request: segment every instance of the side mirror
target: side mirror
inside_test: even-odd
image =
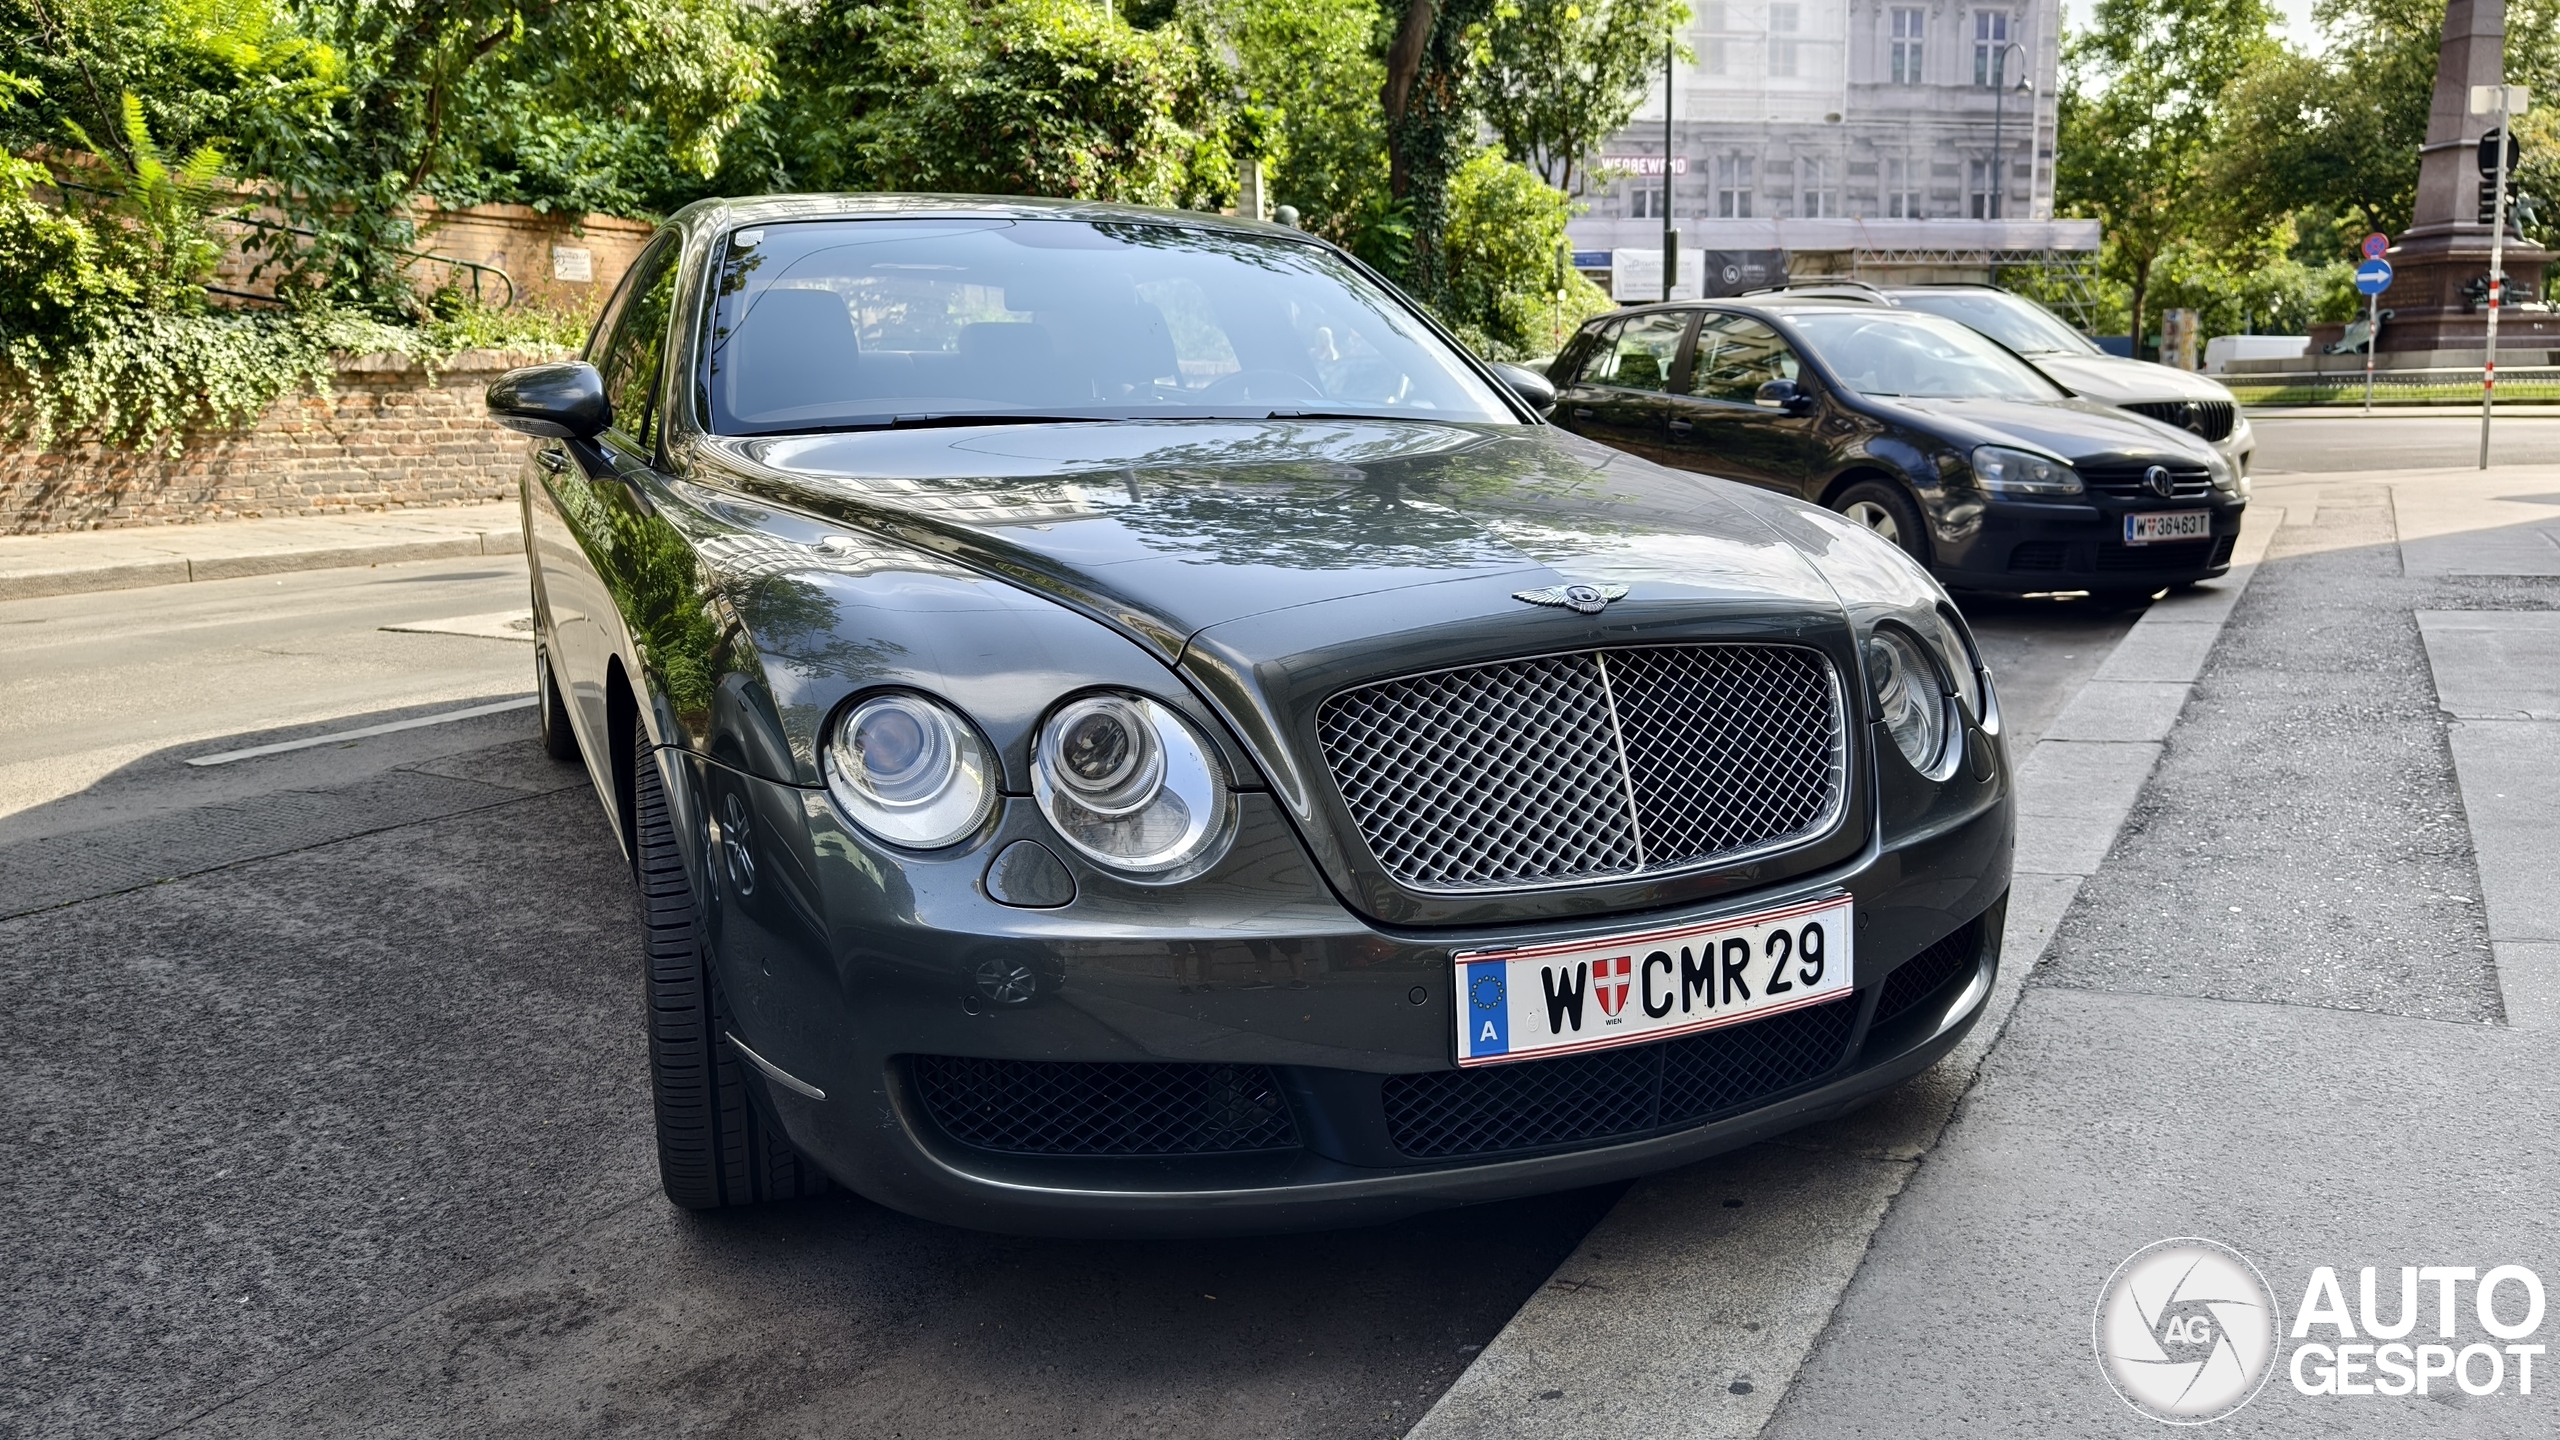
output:
[[[1754,403],[1758,408],[1778,410],[1791,415],[1800,415],[1810,412],[1814,405],[1814,396],[1802,389],[1793,380],[1781,378],[1764,382],[1755,393]]]
[[[504,373],[486,392],[485,403],[494,421],[507,428],[540,438],[586,440],[602,432],[611,422],[611,408],[599,371],[587,362],[574,361],[524,367]]]
[[[1542,417],[1549,415],[1557,405],[1557,391],[1552,381],[1546,376],[1522,366],[1497,362],[1492,368],[1508,387]]]

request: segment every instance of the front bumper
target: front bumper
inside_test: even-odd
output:
[[[1241,794],[1242,830],[1227,862],[1173,896],[1137,893],[1080,869],[1077,902],[1054,910],[1013,909],[991,901],[978,879],[989,850],[1042,832],[1032,806],[1011,802],[975,859],[881,865],[819,795],[693,762],[705,814],[739,813],[726,796],[739,796],[768,840],[757,865],[732,866],[719,836],[695,845],[719,975],[743,1043],[824,1099],[772,1083],[761,1097],[795,1146],[827,1172],[875,1201],[942,1222],[1013,1233],[1187,1235],[1294,1230],[1373,1222],[1444,1206],[1593,1184],[1693,1161],[1841,1111],[1929,1066],[1971,1027],[1996,973],[2012,843],[2007,775],[1993,737],[1971,733],[1977,759],[1901,825],[1899,847],[1868,846],[1851,864],[1710,904],[1497,932],[1389,931],[1334,904],[1267,795]],[[1462,1154],[1417,1155],[1401,1147],[1388,1098],[1398,1079],[1455,1073],[1452,951],[1505,942],[1650,930],[1842,890],[1856,899],[1858,986],[1848,999],[1794,1014],[1832,1013],[1825,1045],[1721,1103],[1638,1129]],[[999,1149],[954,1135],[923,1088],[946,1062],[920,1056],[1030,1065],[1241,1067],[1269,1077],[1287,1110],[1287,1143],[1246,1153],[1068,1155]],[[1034,976],[1028,1000],[985,982],[990,973]],[[788,861],[792,826],[808,839],[806,867]],[[1707,1033],[1740,1036],[1778,1017]]]
[[[1996,501],[1982,504],[1956,537],[1940,532],[1934,573],[1951,588],[2014,594],[2068,591],[2147,592],[2221,575],[2229,569],[2247,502],[2218,493],[2194,502],[2136,503],[2107,499],[2056,502]],[[2124,541],[2124,516],[2135,513],[2208,509],[2211,533],[2208,539],[2131,545]]]

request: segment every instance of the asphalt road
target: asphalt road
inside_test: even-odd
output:
[[[1617,1186],[1328,1235],[1174,1244],[1032,1242],[956,1231],[843,1198],[703,1218],[674,1211],[655,1193],[628,883],[581,770],[542,757],[526,710],[197,768],[185,759],[431,714],[528,690],[529,646],[508,640],[381,629],[521,606],[522,564],[482,560],[324,572],[0,604],[0,967],[14,1001],[2,1015],[0,1250],[13,1258],[0,1310],[0,1432],[14,1436],[667,1434],[1311,1436],[1400,1435],[1615,1201]],[[2070,601],[1975,606],[2014,737],[2028,744],[2132,618]]]
[[[2477,409],[2380,410],[2369,418],[2350,406],[2332,410],[2253,413],[2250,419],[2258,442],[2251,473],[2265,475],[2475,467],[2478,459],[2480,424]],[[2545,406],[2536,411],[2500,415],[2492,421],[2492,465],[2547,463],[2560,455],[2560,414]]]

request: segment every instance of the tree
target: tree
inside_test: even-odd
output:
[[[2226,94],[2240,77],[2275,54],[2271,10],[2263,0],[2097,0],[2090,29],[2074,36],[2067,49],[2056,166],[2057,208],[2101,219],[2107,236],[2102,267],[2129,287],[2132,335],[2140,348],[2154,266],[2174,244],[2264,224],[2250,197],[2218,194],[2207,182]]]
[[[1688,8],[1674,0],[1564,0],[1516,0],[1499,8],[1486,29],[1483,52],[1476,67],[1476,103],[1510,159],[1534,168],[1549,185],[1570,194],[1576,174],[1607,137],[1625,125],[1659,71],[1673,33],[1690,18]]]
[[[1307,228],[1364,251],[1360,222],[1372,198],[1388,191],[1383,112],[1378,101],[1386,70],[1379,49],[1380,13],[1375,0],[1212,0],[1204,9],[1210,37],[1233,54],[1245,104],[1277,113],[1265,166],[1272,202],[1295,207]]]
[[[1447,223],[1447,195],[1450,179],[1473,150],[1475,118],[1469,69],[1481,44],[1483,25],[1493,16],[1494,0],[1408,0],[1388,48],[1380,98],[1385,115],[1391,195],[1403,206],[1412,237],[1412,260],[1404,279],[1424,302],[1438,305],[1446,298],[1447,270],[1440,248]]]
[[[888,0],[884,3],[820,3],[775,37],[783,95],[771,119],[777,167],[794,187],[1068,196],[1162,205],[1201,205],[1233,197],[1226,113],[1207,54],[1179,25],[1137,30],[1086,0]]]
[[[1474,349],[1499,359],[1555,354],[1571,331],[1591,315],[1611,308],[1608,297],[1566,263],[1566,223],[1573,207],[1567,196],[1494,148],[1473,155],[1453,176],[1449,187],[1449,221],[1443,249],[1450,278],[1441,313]]]

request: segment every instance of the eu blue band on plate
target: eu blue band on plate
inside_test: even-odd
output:
[[[1505,990],[1505,965],[1499,958],[1467,962],[1468,975],[1465,988],[1466,1056],[1475,1057],[1508,1053],[1508,1005]]]

